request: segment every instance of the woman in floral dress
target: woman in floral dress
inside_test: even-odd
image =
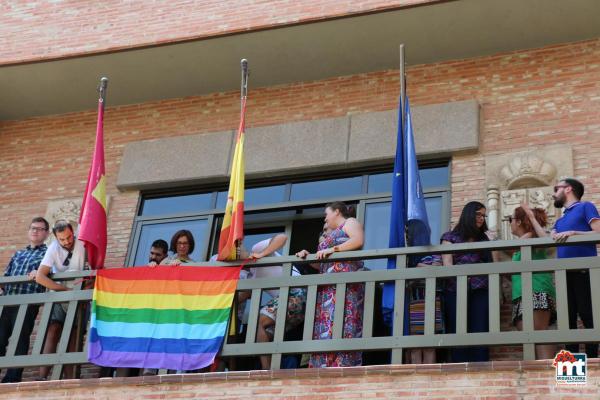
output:
[[[341,202],[335,202],[327,205],[325,212],[325,222],[330,231],[318,245],[317,259],[325,259],[335,252],[357,250],[363,248],[364,234],[361,224],[354,218],[350,217],[350,212],[345,204]],[[364,295],[364,283],[347,284],[344,305],[343,338],[362,338],[362,326]],[[334,320],[336,289],[335,285],[319,286],[317,294],[313,339],[318,340],[332,339]],[[309,362],[310,368],[357,366],[362,364],[362,352],[353,351],[347,352],[316,353],[311,355]],[[322,274],[330,273],[353,272],[363,268],[363,263],[359,261],[335,261],[335,262],[316,264]],[[305,250],[296,255],[303,257],[309,253]]]

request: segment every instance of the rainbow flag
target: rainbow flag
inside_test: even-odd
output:
[[[90,339],[88,350],[88,360],[97,365],[114,367],[161,368],[177,370],[192,370],[206,367],[212,363],[223,342],[241,267],[145,267],[106,269],[97,272],[92,304]]]
[[[242,102],[240,121],[231,169],[231,174],[228,192],[228,197],[218,244],[218,261],[234,260],[237,259],[237,246],[244,236],[244,188],[245,188],[244,150],[246,99],[244,96]]]

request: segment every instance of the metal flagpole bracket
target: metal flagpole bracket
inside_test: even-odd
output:
[[[241,98],[245,98],[247,97],[248,85],[248,79],[249,73],[248,66],[248,62],[246,59],[242,59],[241,62],[241,70],[242,74],[241,85]]]
[[[100,94],[100,99],[103,103],[104,102],[106,95],[107,88],[108,82],[108,78],[106,77],[102,77],[100,80],[100,81],[99,85],[97,89]]]

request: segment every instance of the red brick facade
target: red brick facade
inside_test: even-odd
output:
[[[168,43],[219,36],[342,17],[432,3],[441,0],[366,0],[352,1],[310,0],[296,1],[268,0],[264,1],[232,0],[221,2],[192,0],[148,1],[105,0],[100,3],[87,1],[53,2],[46,1],[32,2],[7,2],[0,6],[0,65],[43,60]]]
[[[540,361],[520,362],[516,361],[460,364],[407,365],[292,370],[239,372],[158,376],[127,378],[72,380],[53,382],[34,382],[0,385],[0,396],[4,399],[20,399],[41,398],[50,400],[90,398],[99,399],[269,399],[307,399],[314,400],[337,399],[391,398],[437,400],[460,400],[468,398],[491,400],[530,399],[558,400],[571,399],[596,399],[600,398],[598,360],[588,362],[588,384],[580,386],[568,385],[556,385],[554,368],[549,360]]]

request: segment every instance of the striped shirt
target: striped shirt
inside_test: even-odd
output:
[[[29,274],[32,270],[37,270],[48,247],[44,244],[34,247],[28,246],[21,250],[17,251],[10,261],[3,276],[20,276]],[[4,284],[4,295],[14,295],[40,293],[45,291],[44,287],[34,282],[27,282],[29,283],[9,284]]]

